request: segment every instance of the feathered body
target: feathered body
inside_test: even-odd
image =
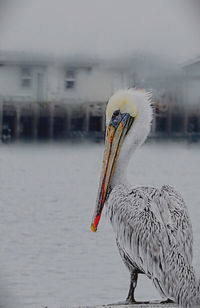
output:
[[[152,109],[150,103],[150,95],[136,90],[122,90],[115,94],[109,102],[108,106],[111,110],[112,105],[120,104],[117,102],[124,99],[132,101],[136,107],[137,113],[132,126],[123,141],[123,145],[120,150],[115,168],[112,172],[112,177],[109,183],[109,189],[105,203],[106,212],[111,222],[116,238],[117,245],[121,256],[125,264],[128,268],[133,279],[133,291],[136,285],[137,281],[135,274],[142,273],[146,274],[152,281],[162,296],[175,301],[185,307],[190,307],[194,304],[199,303],[199,284],[192,267],[192,251],[193,239],[191,223],[187,208],[183,199],[171,186],[162,186],[161,189],[146,187],[137,187],[133,188],[126,184],[126,173],[131,155],[144,141],[149,133],[152,116]],[[107,115],[107,132],[110,119]]]
[[[122,185],[118,185],[113,188],[105,205],[107,214],[112,224],[120,254],[125,264],[128,268],[130,272],[144,273],[151,279],[162,296],[178,301],[181,296],[180,292],[185,292],[187,294],[190,289],[188,286],[191,283],[197,286],[197,282],[191,265],[192,259],[192,246],[193,240],[191,223],[186,206],[181,196],[170,186],[164,186],[160,189],[148,187],[140,187],[132,189]],[[195,294],[189,294],[189,302]],[[187,272],[188,277],[185,277],[184,267]],[[180,285],[181,279],[185,283]],[[182,304],[186,304],[185,298]],[[183,291],[183,285],[186,289]],[[197,288],[195,292],[199,293]]]

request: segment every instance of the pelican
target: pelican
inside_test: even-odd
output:
[[[113,227],[119,252],[130,273],[130,286],[126,303],[136,303],[134,294],[137,283],[138,274],[144,274],[151,279],[161,295],[167,301],[173,301],[184,307],[190,307],[200,302],[199,290],[200,286],[192,265],[192,254],[193,238],[191,222],[187,208],[182,197],[173,187],[166,185],[159,189],[150,187],[132,187],[127,184],[126,175],[131,155],[144,142],[148,135],[151,127],[152,117],[151,94],[147,92],[131,89],[124,89],[116,92],[109,100],[106,110],[106,129],[105,146],[102,169],[94,214],[92,219],[91,230],[96,233],[104,204],[106,208],[106,213]]]

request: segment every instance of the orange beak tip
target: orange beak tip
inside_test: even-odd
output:
[[[94,225],[93,223],[91,226],[91,229],[94,233],[95,231],[96,233],[97,229]]]

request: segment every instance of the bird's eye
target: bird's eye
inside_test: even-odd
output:
[[[116,110],[113,112],[113,116],[115,117],[119,115],[120,114],[120,110],[118,110],[120,109]]]

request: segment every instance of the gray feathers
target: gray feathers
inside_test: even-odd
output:
[[[107,214],[110,220],[114,230],[120,254],[124,262],[130,271],[134,270],[145,273],[154,283],[161,295],[174,300],[185,307],[189,307],[194,303],[199,302],[199,283],[196,278],[191,264],[192,260],[192,249],[193,239],[191,221],[183,199],[171,186],[164,186],[160,189],[145,187],[130,189],[123,185],[118,185],[113,188],[106,203]]]

